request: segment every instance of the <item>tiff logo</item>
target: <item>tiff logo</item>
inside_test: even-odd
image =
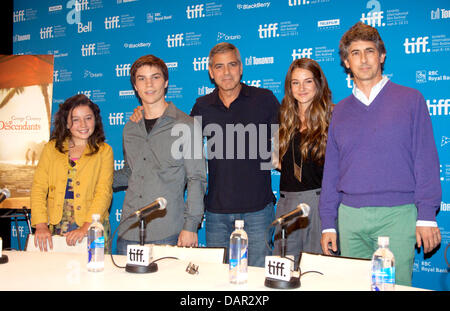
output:
[[[199,4],[195,5],[187,6],[186,10],[187,18],[190,19],[201,18],[205,17],[205,14],[203,13],[204,9],[204,4]]]
[[[129,76],[129,72],[131,67],[131,64],[118,64],[120,65],[116,65],[115,72],[116,70],[116,76],[119,77]]]
[[[284,263],[277,261],[273,261],[269,260],[268,265],[268,271],[271,275],[280,276],[284,276],[286,275],[285,270],[288,267],[285,267],[285,263]]]
[[[95,48],[96,50],[96,45],[95,43],[92,43],[88,44],[83,44],[81,47],[82,56],[84,57],[87,56],[92,56],[96,55]]]
[[[351,89],[354,87],[353,79],[351,78],[350,74],[347,74],[346,79],[347,83],[347,87]]]
[[[25,235],[25,231],[24,226],[18,225],[17,230],[15,226],[12,226],[11,229],[11,236],[13,237],[17,237],[19,233],[19,237],[24,237]]]
[[[312,54],[312,48],[302,48],[304,49],[299,49],[295,50],[294,48],[292,55],[292,59],[294,60],[302,58],[311,58]]]
[[[13,14],[13,23],[25,21],[25,19],[24,15],[25,11],[23,10],[17,10],[19,11],[14,11]]]
[[[443,115],[449,115],[450,99],[438,99],[440,100],[433,99],[430,103],[430,100],[426,100],[427,105],[429,110],[430,116]]]
[[[120,112],[116,113],[110,113],[108,118],[110,126],[111,125],[121,125],[125,124],[124,119],[124,114],[123,112]]]
[[[104,22],[105,26],[105,29],[115,29],[120,28],[119,21],[120,21],[119,16],[115,16],[111,17],[106,17]]]
[[[56,69],[53,73],[53,81],[55,82],[59,82],[59,71],[57,70]]]
[[[79,91],[78,94],[82,94],[89,98],[91,98],[91,90],[85,90],[83,91]]]
[[[119,170],[123,168],[124,166],[124,162],[125,164],[124,160],[114,160],[114,170]]]
[[[289,6],[299,6],[303,4],[304,5],[308,4],[311,2],[308,0],[289,0],[288,3]]]
[[[168,48],[184,46],[183,39],[184,34],[176,34],[172,35],[168,35],[167,38],[167,44]]]
[[[199,58],[194,58],[193,63],[193,67],[194,71],[201,71],[208,70],[209,57],[197,57]]]
[[[248,80],[243,82],[245,83],[245,84],[250,86],[257,87],[261,87],[261,80]]]
[[[89,10],[89,1],[87,0],[76,0],[75,3],[75,10],[79,12],[82,11]]]
[[[120,222],[122,213],[122,209],[117,209],[115,213],[115,217],[117,222]]]
[[[373,27],[380,26],[384,26],[384,23],[382,23],[384,11],[371,11],[373,12],[368,12],[366,17],[365,13],[362,13],[361,22]]]
[[[53,38],[53,26],[49,26],[49,27],[40,28],[40,39],[46,39]]]
[[[407,37],[404,42],[405,52],[406,54],[425,53],[430,52],[430,49],[427,48],[429,42],[428,41],[429,37],[428,36],[424,37],[411,38],[411,43]]]
[[[259,32],[259,38],[264,39],[264,38],[279,37],[279,34],[277,33],[278,27],[278,23],[273,23],[269,24],[259,25],[258,34]]]

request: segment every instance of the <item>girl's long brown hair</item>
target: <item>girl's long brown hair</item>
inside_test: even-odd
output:
[[[307,158],[309,153],[315,163],[324,164],[325,153],[327,138],[328,128],[333,107],[330,90],[325,76],[320,66],[316,61],[306,58],[301,58],[292,62],[287,73],[285,81],[285,94],[281,104],[279,118],[280,122],[279,131],[279,158],[281,159],[288,149],[289,143],[297,131],[303,127],[307,128],[302,133],[302,137],[300,147],[301,154],[303,159]],[[307,69],[312,73],[317,90],[316,94],[312,102],[305,112],[305,124],[302,124],[299,115],[299,109],[298,104],[292,93],[291,83],[293,71],[297,68]]]
[[[62,153],[69,151],[64,149],[64,143],[66,139],[71,137],[71,132],[67,127],[68,121],[74,108],[84,105],[89,107],[93,111],[95,119],[95,126],[93,134],[88,138],[88,144],[93,151],[87,155],[91,155],[97,153],[99,149],[99,145],[105,141],[105,137],[99,107],[83,94],[78,94],[67,99],[64,103],[59,106],[59,109],[55,115],[54,120],[53,128],[50,139],[54,139],[56,141],[55,148]]]

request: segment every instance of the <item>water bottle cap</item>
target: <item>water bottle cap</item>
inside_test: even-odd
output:
[[[235,228],[243,228],[244,226],[244,220],[235,220]]]
[[[389,237],[385,236],[379,236],[378,239],[378,245],[381,246],[389,246]]]
[[[92,217],[93,221],[99,221],[100,219],[100,215],[98,214],[92,214]]]

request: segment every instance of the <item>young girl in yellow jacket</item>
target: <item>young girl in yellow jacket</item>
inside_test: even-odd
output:
[[[112,148],[104,142],[105,138],[99,107],[84,95],[76,95],[67,99],[60,107],[54,118],[54,126],[49,142],[45,145],[35,172],[31,193],[31,218],[32,226],[36,228],[34,244],[43,252],[53,248],[52,235],[62,235],[66,237],[67,245],[72,246],[79,242],[85,237],[92,220],[92,214],[99,214],[105,229],[105,240],[109,235],[109,209],[112,197],[113,163],[113,155]],[[109,244],[105,241],[105,246]]]

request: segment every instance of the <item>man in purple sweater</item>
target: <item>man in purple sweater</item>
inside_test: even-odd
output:
[[[351,257],[370,258],[377,247],[377,236],[390,236],[390,250],[394,253],[396,263],[396,284],[411,285],[412,271],[415,253],[414,246],[423,247],[426,254],[440,244],[441,236],[435,217],[441,203],[441,188],[439,174],[439,162],[430,117],[424,98],[419,91],[393,83],[382,74],[386,53],[383,41],[375,28],[358,22],[343,35],[339,47],[342,64],[353,77],[354,85],[353,93],[336,105],[330,122],[321,195],[319,207],[322,226],[322,248],[325,254],[330,254],[330,249],[337,251],[337,229],[339,233],[341,255]]]

